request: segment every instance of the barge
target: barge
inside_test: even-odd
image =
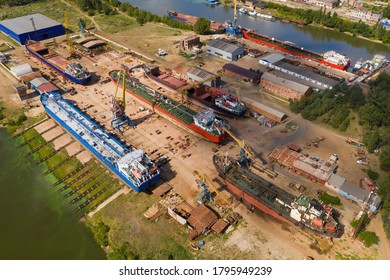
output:
[[[240,165],[238,161],[226,155],[214,155],[212,160],[217,171],[231,192],[236,196],[246,201],[263,212],[268,214],[281,221],[303,228],[321,236],[333,237],[338,238],[343,234],[343,226],[336,221],[336,213],[333,208],[303,194],[297,197],[274,185],[256,174],[249,169]]]
[[[159,180],[160,176],[160,172],[158,168],[144,152],[143,150],[130,148],[125,146],[108,134],[100,127],[85,115],[67,101],[59,94],[50,94],[44,93],[40,98],[42,104],[47,114],[66,130],[96,157],[127,185],[137,192],[142,192]]]
[[[177,20],[190,25],[194,26],[197,21],[200,18],[195,16],[176,12],[177,11],[169,10],[167,11],[167,15],[171,18],[175,20]],[[210,20],[210,31],[214,33],[220,33],[224,32],[225,29],[222,23],[217,22]]]
[[[192,110],[173,100],[157,91],[150,88],[143,84],[137,79],[126,74],[126,91],[134,97],[153,109],[157,113],[171,121],[202,136],[208,140],[215,143],[221,143],[228,135],[224,129],[227,125],[224,120],[215,116],[213,110],[209,108],[199,113]],[[114,70],[108,73],[112,82],[117,85],[119,70]]]
[[[83,84],[88,83],[91,79],[91,75],[80,63],[71,62],[60,55],[54,51],[43,45],[42,43],[33,41],[28,41],[26,44],[26,48],[31,55],[47,65],[54,70],[71,81],[78,84]]]
[[[345,70],[349,68],[351,62],[350,59],[345,56],[334,51],[328,51],[322,55],[309,50],[307,50],[290,42],[286,41],[283,42],[274,38],[269,37],[265,35],[260,34],[250,30],[244,30],[243,28],[242,33],[244,38],[251,41],[282,51],[291,55],[297,56],[337,69],[341,70]]]

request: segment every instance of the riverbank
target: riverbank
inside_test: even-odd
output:
[[[58,179],[51,175],[41,175],[48,170],[42,165],[36,166],[30,158],[24,156],[31,150],[26,146],[18,148],[23,139],[14,139],[4,129],[0,129],[0,210],[2,214],[0,237],[0,259],[5,260],[60,260],[67,259],[72,260],[87,259],[92,260],[105,259],[105,254],[96,243],[92,235],[83,223],[77,222],[71,212],[58,194],[49,187]]]

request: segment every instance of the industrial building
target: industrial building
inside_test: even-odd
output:
[[[243,80],[243,81],[252,83],[257,84],[261,81],[260,80],[261,75],[258,73],[249,70],[238,66],[233,64],[225,64],[222,68],[224,72],[225,73],[229,74]]]
[[[34,72],[30,65],[28,63],[24,63],[16,66],[11,67],[10,70],[15,77],[19,78],[23,76]]]
[[[376,212],[380,206],[381,200],[379,196],[363,188],[361,188],[350,183],[343,177],[336,174],[332,174],[329,179],[325,186],[332,188],[336,191],[341,195],[349,199],[352,199],[358,202],[366,204],[372,212]]]
[[[36,90],[39,94],[48,93],[59,93],[59,88],[58,88],[53,84],[48,81],[44,78],[42,77],[38,77],[40,78],[36,78],[31,81],[30,82],[31,88]]]
[[[308,96],[313,91],[310,87],[280,76],[275,73],[264,73],[261,78],[260,85],[266,89],[276,94],[289,99],[300,100],[302,96]]]
[[[194,47],[199,45],[200,43],[200,37],[195,35],[187,37],[185,39],[181,40],[180,45],[181,49],[184,50],[192,50],[193,48]]]
[[[0,31],[2,32],[16,41],[20,44],[23,45],[29,40],[39,41],[60,36],[65,34],[65,30],[61,23],[59,23],[41,14],[40,13],[25,16],[2,21],[0,23]]]
[[[258,113],[278,122],[280,122],[287,118],[287,115],[282,112],[263,104],[251,99],[247,97],[242,97],[241,100],[248,108],[257,113]]]
[[[241,46],[218,39],[214,39],[212,40],[206,44],[206,49],[208,53],[222,58],[226,60],[232,61],[236,61],[237,60],[244,55],[244,50]]]
[[[314,182],[320,183],[324,185],[329,179],[335,170],[337,166],[336,162],[327,161],[315,158],[310,158],[303,155],[292,150],[287,147],[283,147],[279,146],[271,152],[270,157],[280,164],[280,165],[289,170],[297,174],[305,177]]]
[[[187,77],[192,80],[206,85],[215,87],[219,87],[221,82],[221,78],[219,76],[215,76],[214,74],[203,69],[198,67],[191,67],[187,72]]]
[[[296,66],[292,64],[285,61],[285,57],[277,54],[273,54],[259,59],[259,63],[268,67],[269,68],[274,69],[292,76],[300,79],[302,81],[299,83],[309,82],[314,86],[310,86],[319,90],[330,89],[339,84],[341,81],[334,79],[321,75],[302,67]]]
[[[195,238],[205,230],[209,229],[212,226],[218,221],[218,217],[213,211],[203,204],[201,204],[197,207],[191,212],[187,222],[192,228],[191,233],[190,231],[189,239],[191,240]]]
[[[278,162],[280,165],[289,170],[308,179],[322,184],[348,199],[352,199],[358,202],[363,203],[373,212],[377,211],[381,203],[380,197],[374,193],[349,183],[345,178],[333,173],[337,166],[336,161],[326,161],[315,158],[312,159],[292,150],[287,147],[281,147],[279,146],[271,152],[270,157]]]

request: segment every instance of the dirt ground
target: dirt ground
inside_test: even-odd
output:
[[[254,259],[302,259],[306,256],[312,256],[316,259],[356,258],[390,259],[390,243],[385,237],[379,216],[374,219],[370,225],[380,238],[380,245],[366,249],[359,242],[348,237],[349,223],[360,209],[349,201],[342,199],[343,207],[342,223],[346,226],[346,232],[340,240],[331,241],[314,236],[297,228],[283,224],[270,217],[256,211],[252,213],[243,205],[238,204],[234,209],[244,217],[246,223],[231,233],[218,253],[212,251],[212,247],[205,247],[205,256],[222,259],[230,251],[229,257],[249,256]],[[136,128],[127,130],[122,137],[136,147],[143,149],[153,158],[164,155],[170,157],[170,162],[162,167],[163,180],[170,183],[178,193],[192,205],[196,205],[196,197],[199,191],[193,174],[194,170],[205,174],[211,179],[217,178],[217,174],[212,163],[213,150],[235,156],[240,150],[232,139],[221,145],[213,144],[155,114],[151,114],[147,107],[127,95],[127,113],[136,124]],[[247,143],[256,152],[267,158],[268,154],[274,147],[292,142],[302,147],[304,152],[327,160],[334,153],[338,154],[340,161],[338,173],[356,185],[365,175],[361,167],[357,165],[353,155],[355,148],[345,142],[345,136],[341,136],[329,129],[306,121],[288,110],[288,105],[265,94],[257,87],[236,81],[231,78],[223,76],[223,80],[233,88],[239,88],[240,95],[251,97],[286,113],[293,124],[299,128],[296,132],[290,131],[286,134],[280,132],[281,125],[270,128],[262,126],[253,118],[237,119],[228,119],[235,133]],[[100,34],[153,58],[163,67],[172,68],[177,65],[191,66],[197,63],[173,54],[178,51],[177,45],[179,40],[191,33],[161,27],[147,24],[139,29],[134,29],[114,35]],[[56,83],[63,88],[74,86],[79,93],[73,96],[65,93],[64,97],[76,103],[110,131],[110,103],[116,87],[110,82],[103,84],[94,83],[86,86],[72,84],[61,80]],[[94,57],[95,62],[83,57],[79,62],[96,75],[107,77],[108,71],[119,68],[123,62],[128,66],[140,63],[133,57],[116,50]],[[0,90],[2,99],[12,106],[24,106],[25,103],[18,101],[12,90],[12,80],[0,78]],[[11,53],[23,60],[30,62],[35,67],[50,75],[50,70],[34,60],[24,56],[24,52],[21,48]],[[212,58],[206,58],[204,68],[216,72],[226,62]],[[308,188],[308,193],[314,195],[317,189],[326,190],[324,186],[316,185],[301,178]],[[274,183],[286,189],[291,179],[280,174]],[[319,148],[307,147],[305,143],[323,135],[326,139],[319,144]],[[86,150],[76,156],[83,162],[88,161],[91,156]],[[159,47],[168,51],[168,56],[161,58],[154,55]],[[258,60],[245,57],[239,62],[255,66]],[[67,49],[62,46],[55,49],[65,54]],[[181,148],[187,137],[189,141],[189,147]],[[28,101],[32,104],[39,104],[38,98]],[[192,104],[194,110],[201,110]],[[0,70],[1,76],[7,75]],[[178,100],[180,96],[173,96]]]

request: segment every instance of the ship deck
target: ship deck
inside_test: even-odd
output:
[[[170,114],[181,120],[188,125],[193,123],[193,118],[197,113],[175,101],[160,93],[146,86],[139,82],[134,80],[129,77],[126,77],[126,89],[131,90],[135,94],[146,100]],[[117,75],[114,71],[110,72],[110,76],[117,82]]]
[[[57,53],[43,45],[39,43],[34,43],[27,46],[32,51],[38,55],[42,56],[44,59],[63,70],[65,70],[68,64],[69,66],[70,62],[63,57],[61,56]],[[42,51],[48,52],[45,54],[41,54]]]
[[[93,149],[99,153],[102,157],[110,163],[113,164],[127,153],[129,150],[106,133],[97,125],[68,103],[59,95],[58,96],[48,97],[43,101],[45,106],[72,130]]]

